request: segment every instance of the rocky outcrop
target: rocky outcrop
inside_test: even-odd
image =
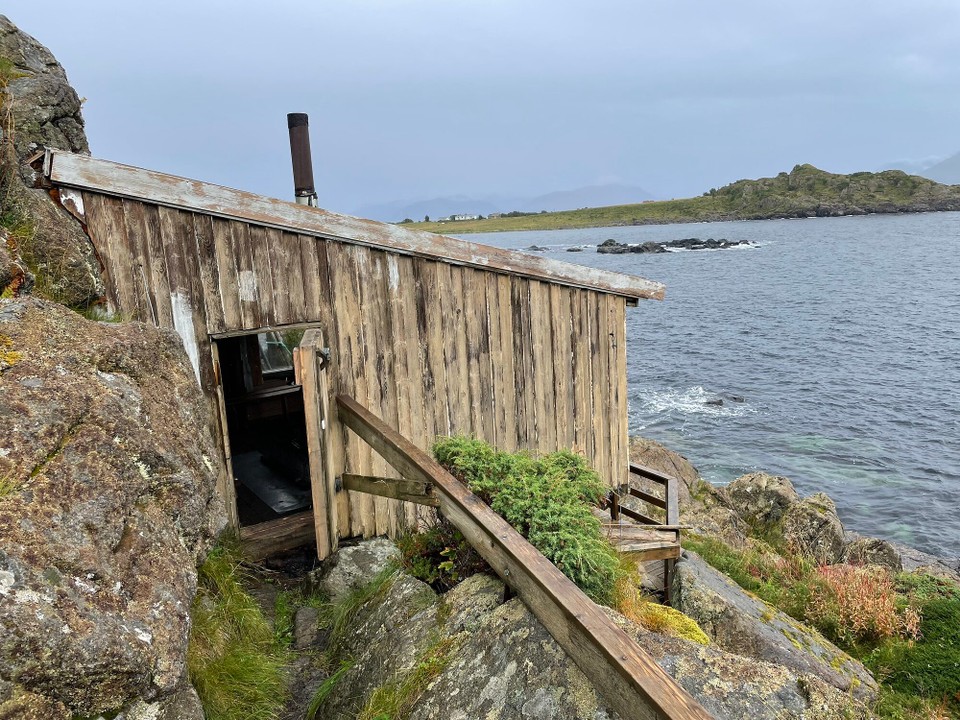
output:
[[[903,570],[901,555],[892,543],[881,539],[857,536],[850,539],[848,537],[844,551],[843,562],[855,565],[876,565],[895,572]]]
[[[331,557],[320,570],[312,573],[309,582],[334,601],[342,598],[353,590],[359,589],[398,558],[400,552],[393,543],[384,538],[375,538],[356,545],[344,547]]]
[[[32,298],[0,299],[0,350],[5,361],[0,367],[0,682],[0,718],[8,705],[33,696],[50,719],[64,716],[48,709],[56,705],[83,716],[120,709],[134,702],[157,703],[182,690],[190,606],[196,587],[196,566],[225,522],[225,513],[214,490],[220,467],[208,425],[208,411],[177,335],[138,324],[107,324],[88,321],[62,306]]]
[[[790,668],[799,673],[814,675],[831,686],[865,700],[872,700],[877,690],[876,682],[863,666],[831,643],[819,633],[746,592],[724,575],[708,565],[692,551],[684,551],[683,559],[676,566],[674,594],[676,607],[697,622],[712,640],[725,650]]]
[[[844,530],[832,499],[824,493],[818,492],[789,506],[782,519],[782,537],[788,548],[820,564],[834,564],[840,562],[844,555],[845,545]]]
[[[738,512],[748,523],[757,528],[767,528],[780,522],[789,507],[800,499],[790,480],[782,476],[773,476],[766,473],[759,472],[748,474],[737,478],[726,487],[726,493],[737,508]]]
[[[409,717],[421,720],[469,720],[486,717],[492,720],[599,720],[616,718],[591,684],[518,598],[504,602],[502,583],[488,576],[472,576],[443,596],[438,596],[427,586],[402,573],[362,608],[338,644],[340,657],[353,660],[316,715],[331,720],[353,718],[375,696],[401,693]],[[716,718],[816,718],[866,717],[861,705],[817,676],[644,630],[610,609],[609,615]]]
[[[33,170],[24,162],[42,146],[82,153],[89,153],[80,109],[81,100],[68,82],[64,70],[47,48],[17,28],[5,17],[0,14],[0,57],[11,63],[12,76],[2,103],[13,111],[10,137],[5,137],[0,165],[0,186],[5,212],[11,208],[28,221],[24,231],[7,244],[15,261],[31,269],[39,278],[37,292],[71,306],[85,306],[103,295],[104,287],[93,248],[82,227],[55,203],[45,191],[32,189],[35,182]]]
[[[597,254],[651,254],[664,253],[674,250],[716,250],[753,245],[749,241],[720,239],[709,238],[705,240],[697,238],[687,238],[678,240],[661,242],[652,241],[636,244],[623,244],[611,238],[597,245]]]

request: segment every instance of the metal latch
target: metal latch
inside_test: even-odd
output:
[[[318,350],[318,356],[321,360],[319,368],[321,370],[325,370],[330,363],[331,359],[331,355],[330,348],[329,347]]]

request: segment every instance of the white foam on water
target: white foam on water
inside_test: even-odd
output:
[[[642,394],[640,401],[640,409],[647,413],[669,413],[696,414],[717,417],[738,417],[757,411],[746,402],[736,402],[719,393],[708,391],[700,385],[684,389],[672,389]],[[723,405],[707,404],[711,401],[723,399]]]

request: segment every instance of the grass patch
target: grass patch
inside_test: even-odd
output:
[[[192,624],[187,658],[189,676],[200,697],[207,720],[274,720],[282,708],[286,693],[285,667],[289,657],[257,603],[243,588],[244,572],[240,565],[242,555],[238,543],[230,539],[222,541],[210,554],[199,571],[197,596],[192,607]]]
[[[617,554],[602,535],[600,524],[589,509],[605,496],[605,488],[596,472],[589,467],[583,457],[569,451],[561,451],[537,458],[521,453],[514,454],[497,451],[483,441],[458,436],[440,439],[432,449],[437,460],[508,522],[597,603],[611,603],[620,565]]]

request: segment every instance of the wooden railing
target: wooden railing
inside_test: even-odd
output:
[[[421,484],[414,493],[435,499],[441,513],[454,524],[491,567],[522,600],[595,686],[607,704],[626,720],[651,720],[662,718],[681,720],[705,720],[712,716],[571,581],[509,524],[437,463],[433,458],[348,396],[340,395],[337,401],[339,419],[374,449],[408,481]],[[390,479],[346,476],[344,485],[379,492],[381,484],[390,484]]]
[[[679,480],[671,476],[639,464],[629,463],[629,475],[649,480],[663,487],[663,498],[646,492],[629,484],[626,490],[628,494],[664,511],[664,519],[656,519],[626,507],[622,507],[620,501],[621,494],[615,490],[610,492],[611,516],[616,521],[621,513],[640,523],[673,529],[679,527]]]

